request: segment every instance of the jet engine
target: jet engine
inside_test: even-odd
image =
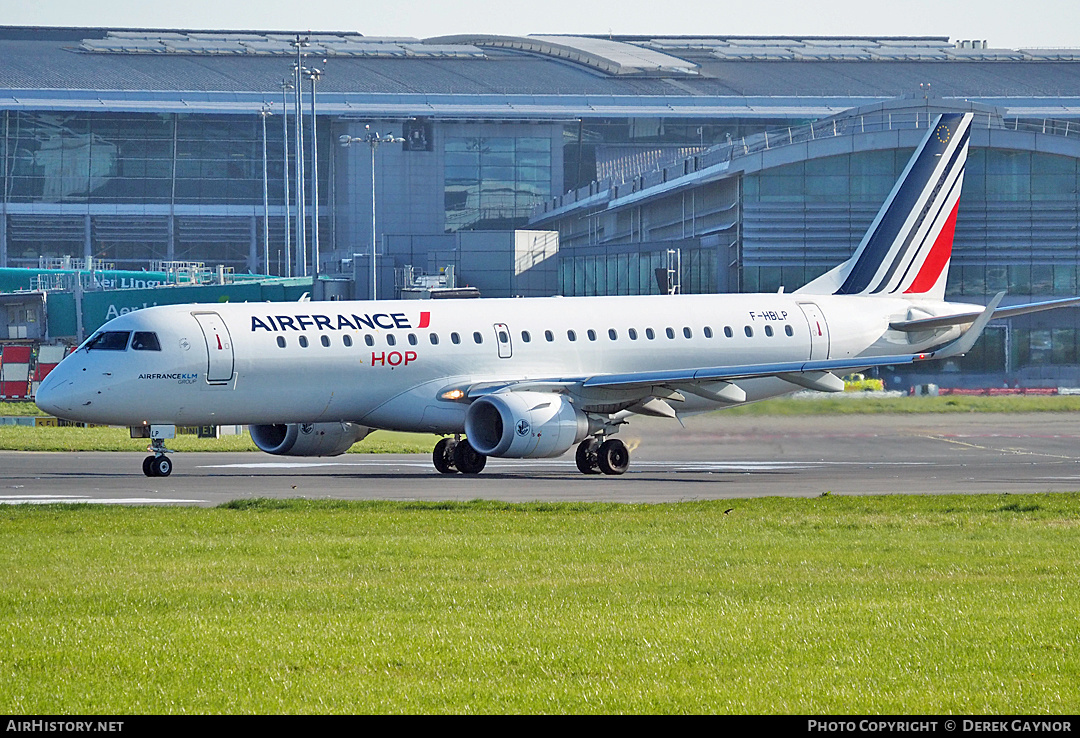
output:
[[[590,423],[585,413],[575,407],[567,397],[559,394],[532,392],[503,392],[480,397],[469,406],[465,420],[465,429],[469,443],[479,453],[489,456],[519,458],[551,457],[561,455],[588,435]]]
[[[334,456],[344,453],[355,443],[370,433],[372,429],[350,422],[332,422],[328,423],[298,424],[270,424],[249,426],[252,440],[260,450],[271,454],[293,456]]]

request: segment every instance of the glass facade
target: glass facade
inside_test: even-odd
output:
[[[957,229],[957,246],[947,290],[951,296],[985,296],[1005,289],[1010,295],[1069,296],[1077,294],[1080,269],[1080,236],[1077,229],[1076,213],[1080,205],[1080,174],[1076,158],[1038,152],[974,148],[969,156]]]
[[[7,203],[61,203],[65,202],[167,204],[262,205],[262,128],[259,116],[214,115],[76,114],[7,111],[4,115],[0,153],[3,157]],[[269,119],[267,129],[268,188],[271,199],[281,201],[283,188],[283,134],[280,119]],[[320,149],[325,152],[331,144],[328,129],[320,132]],[[326,172],[320,172],[320,201],[326,202]],[[305,140],[306,155],[310,160],[310,140]]]
[[[564,183],[567,190],[587,186],[598,177],[597,164],[598,157],[603,149],[630,150],[674,150],[687,147],[704,148],[766,131],[789,126],[795,127],[807,124],[811,120],[771,119],[664,118],[650,117],[594,118],[565,125],[563,140]]]
[[[552,159],[550,139],[535,137],[466,137],[447,139],[445,146],[445,231],[449,233],[461,230],[510,230],[524,226],[535,206],[550,198],[552,193],[551,174]]]
[[[1077,336],[1075,327],[1053,328],[1018,328],[1013,330],[1010,356],[1011,364],[1018,369],[1031,367],[1075,365],[1078,363]]]
[[[8,265],[36,265],[38,256],[90,255],[112,261],[144,264],[149,259],[192,260],[246,267],[254,231],[261,234],[263,195],[263,126],[259,115],[72,113],[33,111],[5,111],[0,125],[0,152],[3,201],[9,212]],[[266,124],[267,194],[272,211],[271,226],[282,232],[285,183],[282,118],[270,117]],[[332,144],[329,124],[320,120],[320,204],[332,202],[329,161]],[[85,204],[84,216],[49,207]],[[294,128],[289,125],[290,169],[295,169]],[[310,181],[310,135],[306,133],[304,143]],[[123,214],[126,207],[137,207],[138,218]],[[239,207],[251,214],[238,216],[226,209]],[[289,186],[295,199],[294,173],[289,172]]]
[[[772,168],[744,177],[744,200],[750,202],[830,202],[841,200],[881,203],[888,195],[911,155],[912,148],[865,152],[810,160]]]
[[[566,296],[644,295],[661,293],[656,277],[656,269],[667,269],[667,250],[574,256],[565,254],[560,257],[559,294]],[[686,294],[716,293],[716,265],[717,253],[714,248],[680,249],[681,265],[681,293]]]

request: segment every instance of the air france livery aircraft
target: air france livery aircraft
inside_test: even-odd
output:
[[[489,456],[513,458],[554,457],[576,447],[577,468],[585,474],[623,474],[630,454],[615,434],[633,414],[672,417],[779,396],[804,388],[832,392],[844,389],[838,373],[960,355],[970,349],[990,319],[1080,303],[1079,298],[1000,309],[1001,293],[986,308],[943,301],[971,125],[971,114],[946,114],[932,125],[851,258],[793,293],[466,300],[218,304],[150,307],[112,319],[60,364],[40,386],[36,402],[45,411],[67,419],[132,427],[132,435],[152,439],[142,471],[149,476],[167,476],[173,469],[164,444],[178,425],[248,424],[257,447],[271,454],[314,456],[338,455],[376,428],[447,435],[434,447],[433,460],[438,472],[476,474]]]

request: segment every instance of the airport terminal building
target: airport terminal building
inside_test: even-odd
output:
[[[693,38],[468,35],[427,39],[366,37],[356,33],[245,32],[0,27],[0,267],[38,266],[42,258],[73,256],[140,270],[153,261],[192,261],[279,276],[324,275],[318,296],[367,298],[372,243],[377,251],[378,297],[395,297],[415,273],[448,274],[486,296],[640,294],[660,292],[659,270],[683,292],[792,291],[850,255],[934,115],[944,110],[972,110],[976,119],[957,226],[948,297],[977,303],[1005,288],[1014,302],[1080,293],[1080,49],[998,49],[986,43],[937,37],[859,38],[701,36]],[[963,364],[974,382],[1080,386],[1077,310],[1031,316],[993,327]],[[952,364],[918,377],[948,385]]]

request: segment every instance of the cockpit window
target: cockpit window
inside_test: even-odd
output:
[[[104,350],[121,351],[126,350],[130,333],[129,331],[103,331],[92,337],[86,346],[86,350]]]
[[[135,332],[131,344],[132,350],[149,351],[161,351],[160,343],[155,332]]]

